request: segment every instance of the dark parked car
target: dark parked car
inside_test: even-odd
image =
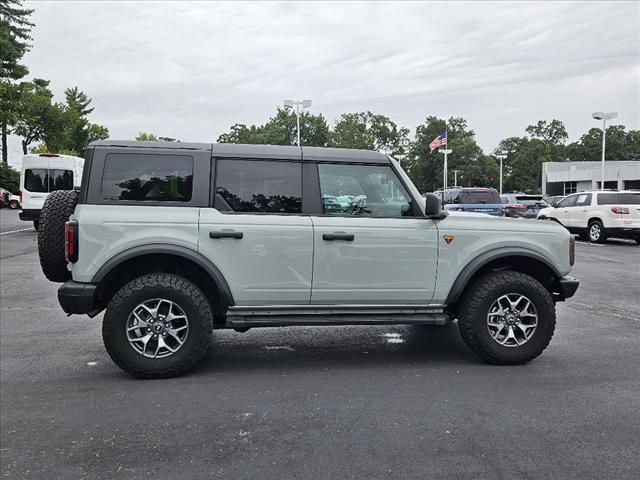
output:
[[[537,218],[538,213],[541,209],[549,206],[542,196],[538,195],[513,195],[509,194],[500,196],[504,205],[504,212],[506,217],[523,218]]]

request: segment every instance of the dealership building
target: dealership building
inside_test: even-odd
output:
[[[542,166],[542,193],[549,195],[566,195],[571,193],[601,189],[601,161],[583,161],[581,162],[544,162]],[[640,161],[605,161],[604,189],[640,189]]]

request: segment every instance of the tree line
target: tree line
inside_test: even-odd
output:
[[[477,142],[475,133],[463,117],[442,118],[428,115],[416,128],[414,136],[410,139],[408,128],[399,126],[388,117],[370,112],[344,113],[331,126],[322,114],[315,115],[304,110],[300,118],[301,139],[302,145],[313,146],[378,150],[396,157],[421,191],[433,191],[442,186],[443,168],[442,154],[430,151],[429,144],[440,134],[447,131],[448,147],[452,152],[448,157],[449,178],[453,180],[452,171],[458,170],[458,186],[497,186],[499,182],[499,158],[503,157],[503,191],[519,190],[534,194],[540,189],[542,163],[549,161],[599,161],[601,157],[602,130],[593,127],[575,142],[567,143],[568,135],[563,121],[555,119],[548,121],[542,120],[525,128],[523,136],[504,138],[492,152],[484,152]],[[294,112],[285,108],[278,108],[274,116],[262,125],[235,124],[218,138],[218,142],[229,143],[296,145],[296,117]],[[615,125],[607,128],[606,160],[640,160],[640,130],[627,131],[624,125]]]

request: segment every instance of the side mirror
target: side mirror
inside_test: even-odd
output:
[[[442,209],[442,203],[440,198],[438,195],[431,193],[427,193],[425,197],[425,216],[429,218],[443,218],[447,215]]]

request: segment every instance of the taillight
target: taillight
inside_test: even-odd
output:
[[[529,208],[525,205],[521,204],[513,204],[508,206],[511,208],[518,209],[525,209]]]
[[[23,194],[22,191],[19,191],[18,194],[20,203],[22,203],[23,198]]]
[[[570,235],[569,252],[569,257],[570,265],[572,266],[574,265],[575,257],[575,237],[574,235]]]
[[[611,211],[614,213],[619,214],[629,214],[629,210],[628,208],[620,207],[611,207]]]
[[[67,261],[73,263],[77,262],[78,258],[78,223],[75,221],[67,221],[65,224],[65,257]]]

